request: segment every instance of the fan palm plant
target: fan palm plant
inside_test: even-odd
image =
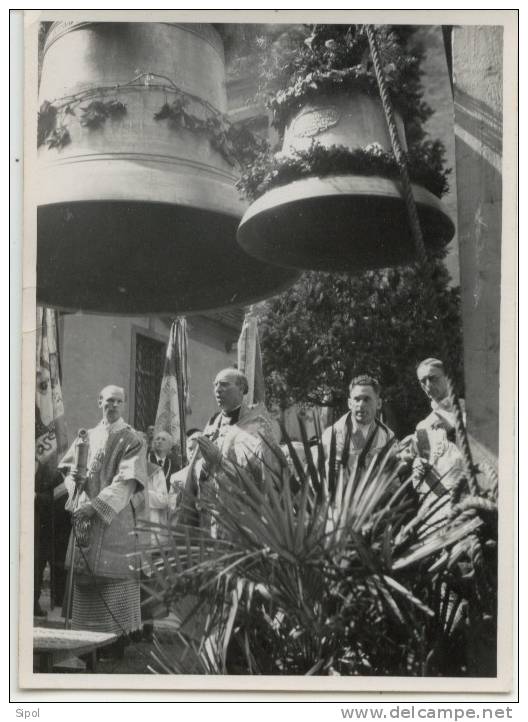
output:
[[[152,597],[180,612],[181,624],[177,657],[159,643],[154,654],[156,671],[176,673],[394,675],[464,674],[468,664],[453,657],[452,650],[469,618],[479,614],[478,598],[467,593],[472,551],[488,527],[475,510],[457,510],[448,495],[436,499],[423,514],[417,510],[411,481],[392,441],[366,468],[360,455],[355,475],[349,479],[336,460],[334,438],[327,456],[319,439],[316,451],[309,446],[302,424],[306,460],[304,464],[288,439],[290,465],[275,451],[281,470],[259,475],[255,467],[242,468],[222,462],[213,487],[203,492],[199,503],[217,531],[177,524],[169,530],[149,523],[141,528],[160,533],[160,542],[151,565],[151,581],[145,584]],[[442,526],[428,523],[444,505],[447,519]]]

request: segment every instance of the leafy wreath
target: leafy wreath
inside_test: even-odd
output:
[[[245,170],[237,184],[237,188],[250,200],[254,200],[272,188],[284,185],[302,178],[312,176],[322,177],[343,174],[378,175],[388,178],[400,179],[399,167],[393,153],[386,151],[377,143],[373,143],[364,148],[351,149],[342,145],[324,146],[314,141],[308,150],[292,150],[287,153],[261,153],[255,161]],[[440,141],[419,143],[407,152],[408,169],[412,181],[420,184],[440,198],[448,191],[448,177],[450,170],[444,168],[445,149]]]
[[[56,148],[60,149],[71,142],[71,136],[65,121],[66,115],[76,115],[75,107],[83,101],[79,100],[64,104],[53,104],[45,100],[40,108],[38,115],[37,146],[47,143],[48,148]],[[101,128],[108,118],[118,119],[127,113],[126,105],[117,99],[106,100],[92,100],[88,105],[80,108],[81,113],[79,121],[81,126],[93,129]]]
[[[259,79],[259,93],[273,114],[273,124],[281,133],[292,116],[312,97],[342,89],[360,88],[367,93],[377,93],[377,83],[369,49],[368,38],[362,25],[306,25],[295,26],[277,36],[271,35],[257,38]],[[421,125],[433,111],[423,100],[420,65],[422,54],[417,45],[408,51],[413,31],[409,26],[383,26],[376,29],[384,71],[390,90],[392,101],[406,122],[409,143],[422,139]]]
[[[201,132],[207,135],[211,146],[232,166],[243,166],[247,163],[253,161],[259,153],[264,152],[268,147],[268,142],[253,134],[242,124],[231,124],[224,114],[210,115],[204,119],[188,111],[187,108],[189,101],[183,93],[170,104],[166,102],[154,116],[155,121],[167,120],[172,127],[187,129],[193,132]]]
[[[208,138],[211,145],[231,166],[242,165],[252,161],[267,148],[267,142],[251,133],[243,124],[231,124],[226,117],[205,100],[182,90],[170,78],[151,73],[141,73],[129,82],[122,85],[92,88],[51,102],[44,101],[39,110],[38,121],[37,145],[47,144],[48,148],[60,149],[72,141],[67,124],[67,115],[76,115],[76,109],[80,109],[79,121],[82,126],[92,130],[102,128],[107,119],[119,119],[127,113],[127,106],[115,97],[119,90],[134,88],[156,88],[164,91],[166,96],[170,93],[176,96],[169,104],[168,99],[153,116],[156,121],[167,120],[172,127],[205,134]],[[201,106],[202,116],[197,115],[189,110],[190,101]],[[115,96],[108,100],[104,97],[110,92]],[[81,106],[88,100],[88,105]]]
[[[281,34],[257,39],[259,54],[259,95],[272,113],[273,123],[281,135],[289,121],[307,103],[322,95],[359,89],[368,94],[379,93],[371,59],[367,35],[363,26],[329,25],[293,26]],[[381,51],[385,74],[393,102],[405,121],[408,145],[407,160],[411,180],[423,186],[440,198],[447,192],[449,169],[445,169],[445,148],[440,141],[426,141],[423,123],[433,112],[423,100],[420,65],[421,53],[415,48],[412,53],[406,50],[413,33],[412,27],[378,28],[377,35]],[[254,200],[268,190],[305,177],[347,174],[372,175],[398,179],[401,172],[393,154],[374,142],[365,148],[350,148],[336,145],[326,147],[315,141],[308,149],[274,153],[265,149],[245,168],[237,186],[248,199]]]

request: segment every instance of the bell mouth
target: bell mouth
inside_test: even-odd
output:
[[[323,177],[310,177],[270,190],[254,202],[243,215],[237,234],[238,242],[245,251],[259,260],[289,268],[357,273],[367,270],[409,264],[415,260],[415,247],[399,182],[376,176],[338,175]],[[425,244],[431,249],[441,249],[451,240],[455,232],[455,226],[438,198],[422,187],[412,184]]]
[[[130,316],[155,316],[204,311],[251,303],[279,293],[295,281],[300,273],[258,261],[246,254],[236,243],[237,218],[226,214],[185,206],[164,203],[117,201],[62,202],[39,206],[37,216],[37,303],[67,311]]]

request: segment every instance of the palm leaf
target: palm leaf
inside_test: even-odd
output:
[[[302,421],[300,425],[307,462],[305,469],[290,439],[283,430],[295,474],[295,489],[277,453],[268,464],[224,464],[216,478],[217,490],[201,494],[203,510],[215,520],[218,536],[212,539],[208,529],[174,528],[167,532],[169,539],[158,544],[164,551],[156,569],[154,583],[162,585],[164,599],[178,600],[179,589],[192,588],[197,596],[185,621],[206,613],[200,645],[184,644],[185,662],[178,663],[178,670],[188,664],[211,673],[228,672],[266,673],[323,674],[335,671],[345,674],[379,673],[406,674],[406,669],[427,669],[427,657],[458,624],[463,617],[464,605],[449,606],[437,580],[458,578],[458,560],[468,553],[471,536],[485,528],[479,518],[448,518],[449,495],[434,500],[425,513],[412,507],[411,479],[400,485],[390,443],[363,469],[359,463],[351,479],[342,467],[337,471],[335,434],[331,435],[328,458],[318,437],[318,461],[315,465]],[[170,669],[169,661],[157,653],[159,663]]]

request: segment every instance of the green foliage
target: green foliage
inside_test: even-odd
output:
[[[256,39],[260,97],[272,112],[273,123],[282,135],[287,124],[306,104],[324,96],[358,89],[367,94],[379,95],[367,37],[364,25],[294,25],[279,33],[271,31]],[[423,123],[433,112],[423,101],[420,65],[423,53],[416,45],[409,51],[413,32],[407,26],[395,27],[381,26],[376,29],[384,73],[393,103],[404,119],[409,150],[407,154],[408,168],[411,180],[422,185],[440,198],[448,189],[444,147],[440,141],[424,141]],[[314,142],[308,150],[292,150],[273,154],[265,148],[252,159],[248,158],[237,187],[252,201],[272,187],[281,186],[304,177],[351,173],[396,178],[400,169],[392,152],[386,152],[375,143],[365,148],[326,147]]]
[[[57,110],[52,104],[45,100],[41,105],[38,113],[37,134],[37,147],[40,147],[46,140],[49,135],[54,131],[56,126]]]
[[[201,118],[187,110],[188,99],[182,95],[176,98],[171,104],[165,103],[158,112],[153,115],[155,120],[167,120],[173,128],[180,128],[189,130],[193,132],[204,132],[208,137],[211,145],[231,166],[242,165],[247,162],[252,162],[258,154],[263,152],[267,147],[267,143],[258,137],[253,135],[243,124],[231,124],[224,115],[211,115],[205,118]]]
[[[71,136],[66,122],[66,116],[75,116],[75,107],[79,105],[81,99],[72,99],[71,101],[56,105],[44,100],[39,110],[37,130],[37,147],[46,142],[48,148],[60,149],[71,142]],[[122,117],[127,112],[126,105],[116,99],[106,100],[94,100],[81,109],[80,123],[84,128],[97,129],[102,127],[108,118],[115,119]]]
[[[260,90],[273,114],[273,123],[281,130],[306,102],[318,95],[335,92],[337,88],[344,89],[359,88],[369,93],[377,93],[377,85],[370,55],[368,41],[364,27],[359,25],[296,25],[286,32],[262,37],[259,70],[261,82]],[[405,119],[424,122],[431,113],[431,109],[423,102],[419,66],[421,58],[417,47],[411,53],[406,49],[410,34],[406,28],[379,26],[377,32],[384,69],[393,102]],[[412,137],[409,141],[420,139]]]
[[[67,127],[63,125],[59,125],[52,130],[46,137],[45,141],[49,149],[54,148],[59,149],[67,145],[71,142],[71,137],[69,131]]]
[[[101,128],[105,123],[108,118],[114,119],[119,118],[126,114],[127,110],[126,105],[116,99],[112,99],[108,101],[98,100],[91,101],[87,106],[81,108],[81,113],[80,122],[81,126],[93,129]]]
[[[317,459],[304,466],[288,440],[294,473],[283,463],[281,472],[261,476],[257,472],[227,464],[216,477],[216,491],[200,495],[200,505],[216,522],[217,538],[210,537],[209,530],[176,525],[155,550],[159,557],[151,563],[152,579],[143,586],[154,598],[178,610],[189,599],[182,627],[195,620],[194,641],[182,631],[178,637],[185,647],[184,657],[172,658],[170,650],[159,645],[155,653],[156,669],[164,673],[338,675],[386,675],[467,674],[467,619],[484,609],[475,596],[463,597],[465,578],[480,586],[474,573],[473,546],[480,548],[488,539],[485,523],[476,512],[458,511],[447,495],[434,500],[427,513],[417,513],[409,481],[404,481],[406,470],[390,442],[366,470],[360,464],[352,479],[335,462],[335,444],[332,440],[327,458],[319,441]],[[429,525],[429,517],[444,507],[449,510],[442,527]],[[140,530],[166,532],[166,527],[145,523]],[[457,658],[450,655],[456,644],[462,645]],[[305,458],[312,460],[311,449],[304,443]]]
[[[251,165],[244,170],[237,185],[247,198],[254,200],[271,188],[287,184],[304,177],[347,174],[374,175],[396,179],[400,178],[400,170],[393,153],[384,151],[379,144],[372,144],[364,148],[356,148],[352,150],[344,146],[324,146],[314,141],[308,150],[291,150],[287,153],[280,152],[271,155],[267,152],[260,153]],[[411,180],[423,186],[439,197],[448,191],[447,176],[450,171],[444,170],[444,161],[445,149],[440,142],[424,142],[411,148],[407,155],[408,169]]]
[[[425,287],[420,269],[413,267],[367,272],[359,276],[337,273],[307,272],[291,288],[263,305],[260,324],[262,357],[269,401],[283,408],[295,403],[333,406],[337,414],[345,411],[348,382],[358,373],[371,373],[380,380],[384,402],[390,413],[388,419],[399,436],[412,432],[417,421],[429,413],[427,402],[416,380],[415,366],[424,358],[443,355],[438,325],[442,324],[451,355],[444,360],[458,392],[462,396],[462,346],[459,290],[447,286],[448,273],[439,259],[435,264],[434,283],[438,304],[432,312],[430,300],[433,290]]]

